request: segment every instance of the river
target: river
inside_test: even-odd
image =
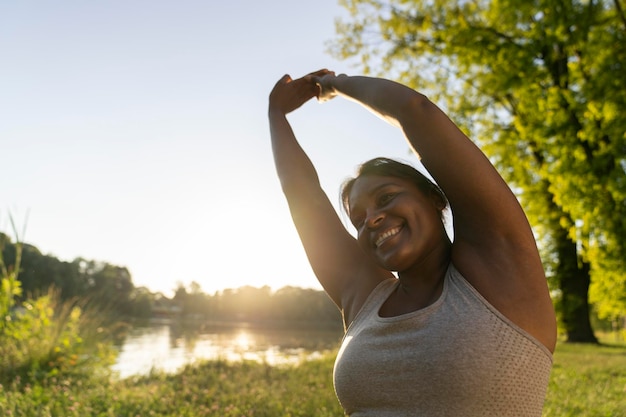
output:
[[[195,326],[183,326],[173,323],[153,323],[149,325],[132,327],[119,346],[119,355],[113,369],[122,379],[130,376],[147,374],[153,369],[168,372],[175,372],[187,364],[206,359],[222,359],[230,361],[251,360],[264,362],[273,365],[292,363],[318,356],[325,351],[338,348],[343,333],[340,329],[309,326],[300,326],[296,328],[254,326],[247,323],[236,323]]]

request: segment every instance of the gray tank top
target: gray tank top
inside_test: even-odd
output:
[[[396,278],[384,281],[372,292],[345,335],[334,366],[334,383],[337,396],[346,413],[353,417],[395,417],[422,416],[427,417],[450,416],[461,417],[516,416],[541,417],[552,364],[552,355],[546,347],[501,314],[478,293],[452,265],[447,272],[441,296],[435,303],[421,310],[395,317],[380,317],[378,310],[398,285]]]

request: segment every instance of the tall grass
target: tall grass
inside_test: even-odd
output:
[[[2,256],[7,237],[2,234],[0,244],[0,384],[20,385],[45,384],[47,379],[60,377],[91,378],[109,374],[109,370],[115,359],[115,351],[111,342],[105,337],[103,316],[94,310],[85,310],[84,305],[70,301],[61,301],[60,294],[52,289],[46,294],[19,302],[19,298],[22,294],[21,284],[18,279],[22,249],[22,243],[17,239],[15,264],[10,266],[6,265]]]
[[[333,394],[331,374],[333,357],[329,356],[297,366],[273,366],[251,362],[229,363],[222,361],[214,361],[187,367],[177,374],[154,373],[149,376],[94,384],[84,384],[78,387],[69,381],[37,388],[31,387],[28,392],[21,392],[10,386],[0,393],[0,414],[4,416],[104,416],[209,416],[232,417],[253,416],[258,417],[303,416],[335,417],[344,415]]]
[[[44,382],[47,378],[68,376],[90,378],[110,375],[110,367],[115,362],[116,351],[108,336],[104,321],[95,310],[84,309],[77,303],[69,301],[61,301],[58,293],[52,290],[45,295],[24,301],[7,319],[4,327],[0,332],[0,383],[6,383],[18,378],[24,383]]]

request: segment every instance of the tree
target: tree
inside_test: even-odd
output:
[[[87,275],[90,286],[86,293],[87,296],[94,305],[110,313],[121,315],[129,315],[131,310],[131,295],[134,288],[131,276],[127,268],[100,262],[89,261],[83,264],[84,268],[83,272]]]
[[[151,317],[153,312],[153,307],[156,297],[148,288],[142,286],[133,288],[133,289],[130,295],[131,306],[130,312],[131,316],[137,318],[147,319]]]
[[[182,310],[183,315],[194,316],[198,318],[203,317],[205,318],[211,315],[213,308],[213,302],[206,294],[202,292],[201,285],[193,280],[189,286],[189,292],[182,282],[178,282],[173,300]]]
[[[596,342],[589,321],[589,301],[593,302],[600,317],[613,318],[626,315],[626,125],[626,16],[619,0],[388,0],[344,0],[343,4],[350,13],[350,20],[337,22],[338,37],[330,51],[340,58],[359,58],[365,72],[393,74],[402,81],[432,96],[488,155],[519,197],[537,234],[550,284],[559,302],[561,321],[569,341]]]

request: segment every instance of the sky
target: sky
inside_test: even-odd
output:
[[[348,16],[337,0],[321,0],[314,2],[235,0],[121,0],[81,1],[53,1],[0,2],[0,231],[13,235],[9,219],[11,215],[23,233],[22,239],[44,253],[68,262],[78,257],[128,267],[134,284],[170,295],[180,282],[186,286],[195,280],[206,293],[248,285],[277,289],[287,285],[319,289],[294,228],[273,166],[267,118],[268,95],[278,79],[286,72],[295,78],[323,67],[356,76],[360,72],[354,61],[341,61],[328,54],[328,43],[336,39],[335,20]],[[381,155],[416,163],[400,132],[353,102],[338,98],[322,104],[313,99],[288,117],[300,142],[316,166],[324,189],[338,208],[339,186],[363,161]]]

